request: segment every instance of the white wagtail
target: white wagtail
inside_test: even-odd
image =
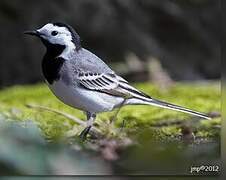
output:
[[[98,57],[86,49],[82,48],[79,36],[72,27],[64,23],[48,23],[39,29],[32,31],[26,31],[25,34],[33,35],[39,37],[47,49],[42,62],[42,70],[47,83],[52,92],[63,102],[68,105],[86,112],[87,116],[87,127],[82,131],[81,136],[86,137],[95,119],[97,113],[110,111],[123,105],[151,105],[174,110],[194,115],[206,119],[211,119],[208,115],[179,106],[165,102],[157,100],[147,95],[128,84],[126,80],[119,76]]]

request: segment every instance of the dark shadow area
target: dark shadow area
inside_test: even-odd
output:
[[[187,80],[216,79],[220,78],[220,46],[219,42],[220,38],[219,28],[220,20],[220,0],[190,0],[186,1],[174,0],[169,1],[145,0],[95,0],[85,0],[45,1],[23,0],[19,1],[15,0],[1,0],[0,3],[0,46],[1,50],[0,59],[0,86],[19,84],[35,83],[42,79],[40,67],[41,59],[44,53],[44,49],[36,40],[32,40],[25,38],[22,32],[29,29],[34,29],[43,25],[48,22],[59,21],[65,22],[72,25],[78,32],[81,35],[83,47],[87,48],[95,53],[108,63],[113,64],[117,62],[118,66],[114,66],[115,71],[122,74],[131,81],[144,80],[148,80],[148,71],[145,63],[154,58],[158,60],[174,80]],[[131,59],[131,54],[144,64],[141,68],[140,78],[129,75],[135,66]],[[128,66],[121,66],[124,62]]]

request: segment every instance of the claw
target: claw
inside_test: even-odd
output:
[[[82,132],[81,132],[79,136],[82,140],[86,140],[87,135],[89,132],[91,128],[91,126],[86,127]]]

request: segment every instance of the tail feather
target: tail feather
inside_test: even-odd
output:
[[[210,119],[212,118],[207,115],[203,113],[191,110],[187,108],[176,105],[169,103],[154,99],[150,98],[130,98],[132,99],[128,99],[126,104],[138,104],[151,105],[167,109],[169,109],[177,111],[182,112],[196,116],[206,119]]]
[[[143,93],[135,88],[131,86],[126,82],[122,80],[119,86],[124,92],[125,93],[130,94],[131,98],[127,99],[127,101],[123,104],[142,104],[151,105],[159,107],[173,110],[182,112],[193,115],[203,118],[207,119],[211,119],[212,118],[203,113],[191,110],[184,107],[183,107],[169,103],[154,99],[151,97]]]

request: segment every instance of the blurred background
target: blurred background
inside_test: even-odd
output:
[[[23,31],[37,28],[49,22],[58,21],[66,22],[74,27],[81,36],[83,46],[95,53],[111,66],[115,71],[122,75],[130,81],[141,81],[165,79],[170,80],[193,80],[216,79],[220,79],[220,46],[219,42],[220,38],[219,28],[220,22],[220,1],[214,0],[168,0],[164,1],[152,0],[69,0],[62,1],[58,0],[41,0],[37,1],[33,0],[0,0],[0,47],[1,51],[0,56],[0,87],[18,84],[36,83],[42,80],[41,69],[41,59],[45,51],[43,45],[36,39],[27,38],[23,35]]]
[[[131,82],[142,82],[149,81],[162,87],[175,81],[185,81],[194,82],[209,81],[211,82],[202,88],[193,84],[166,92],[160,92],[163,88],[159,88],[159,92],[154,89],[150,88],[148,92],[166,98],[172,98],[173,102],[186,103],[195,109],[203,108],[203,112],[215,113],[218,119],[198,125],[199,120],[187,118],[185,124],[181,115],[177,117],[159,110],[141,109],[134,115],[132,110],[124,113],[123,120],[130,120],[123,135],[119,134],[119,138],[106,138],[82,144],[76,137],[79,130],[78,125],[57,115],[31,111],[26,107],[27,103],[34,103],[72,113],[79,118],[83,118],[75,110],[59,103],[43,85],[27,86],[0,91],[0,175],[83,175],[87,173],[91,175],[128,174],[170,174],[191,175],[190,171],[191,165],[203,165],[208,164],[219,165],[220,153],[220,87],[214,82],[219,82],[221,73],[220,52],[220,0],[94,0],[9,0],[0,0],[0,89],[19,84],[34,84],[43,81],[41,69],[41,60],[45,52],[45,47],[37,39],[24,36],[23,31],[36,29],[49,22],[62,22],[67,23],[74,27],[81,37],[83,47],[93,52],[101,58],[119,74]],[[216,175],[220,172],[212,172],[204,175]],[[163,140],[156,139],[158,132]],[[55,140],[54,137],[59,135],[59,139]],[[116,126],[111,132],[118,130]],[[157,121],[151,122],[151,117]],[[143,125],[141,116],[145,120]],[[207,88],[213,81],[213,85]],[[155,124],[158,120],[161,124]]]

